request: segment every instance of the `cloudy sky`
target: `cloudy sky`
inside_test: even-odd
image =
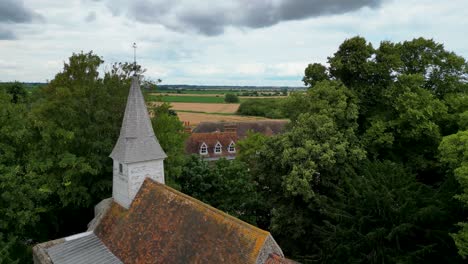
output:
[[[129,61],[133,59],[132,43],[136,41],[138,62],[148,69],[146,76],[153,79],[161,78],[165,84],[282,85],[296,86],[303,85],[301,81],[304,69],[308,63],[315,62],[325,63],[344,39],[357,35],[363,36],[376,47],[383,39],[398,42],[421,36],[443,43],[447,49],[468,59],[467,14],[468,0],[276,0],[68,0],[64,1],[48,0],[0,0],[0,81],[44,82],[53,78],[73,52],[88,51],[92,50],[105,60],[103,71],[113,62]]]

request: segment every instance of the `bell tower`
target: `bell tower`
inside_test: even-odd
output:
[[[128,97],[119,138],[110,156],[113,160],[113,200],[128,209],[145,178],[148,177],[156,181],[164,184],[164,160],[167,156],[161,147],[154,133],[142,93],[140,89],[139,77],[136,73],[133,77]]]

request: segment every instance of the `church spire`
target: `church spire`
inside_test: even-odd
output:
[[[140,188],[145,178],[149,178],[161,183],[165,184],[164,173],[164,160],[167,156],[161,147],[154,133],[142,93],[140,89],[139,79],[139,75],[133,75],[119,138],[110,156],[113,160],[113,197],[115,202],[128,209],[136,194]]]
[[[140,89],[139,81],[139,77],[136,75],[132,77],[132,81],[128,97],[123,121],[119,138],[110,156],[110,157],[123,163],[129,163],[159,159],[163,159],[167,157],[165,153],[162,149],[154,133],[142,93]]]

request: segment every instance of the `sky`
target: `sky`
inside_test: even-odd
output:
[[[137,62],[147,69],[145,77],[156,80],[161,79],[163,84],[286,86],[303,86],[302,79],[305,67],[310,63],[326,63],[344,40],[359,34],[377,48],[381,41],[399,42],[419,37],[431,38],[444,45],[446,49],[468,59],[468,0],[441,1],[437,0],[201,0],[70,0],[63,1],[48,0],[0,0],[0,81],[47,82],[63,69],[63,65],[73,53],[93,51],[105,61],[100,71],[107,71],[112,63],[133,61],[133,42],[137,43]]]

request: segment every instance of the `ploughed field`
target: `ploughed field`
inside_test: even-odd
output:
[[[213,103],[190,103],[176,102],[172,102],[171,105],[172,105],[172,109],[176,111],[189,111],[196,112],[213,113],[217,113],[234,114],[238,109],[240,104]]]
[[[192,127],[202,122],[238,122],[245,121],[268,120],[268,118],[263,117],[245,116],[237,115],[236,113],[240,105],[239,103],[224,103],[224,95],[211,93],[177,94],[155,93],[147,94],[147,98],[157,104],[157,101],[169,102],[181,121],[188,122]],[[239,96],[241,102],[245,100],[262,100],[268,98],[275,98],[275,96],[271,96],[265,97],[261,96],[253,97],[245,97]]]

